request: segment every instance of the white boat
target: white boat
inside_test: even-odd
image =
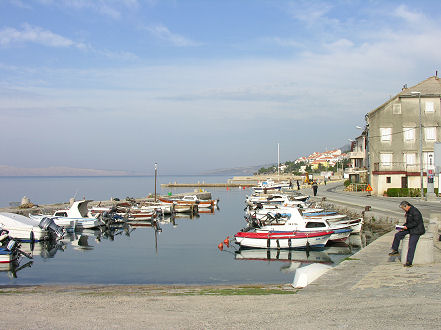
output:
[[[323,248],[326,244],[333,232],[329,231],[301,232],[292,232],[238,232],[235,236],[236,243],[240,244],[241,247],[272,249],[292,249],[315,248]]]
[[[266,193],[272,191],[279,191],[283,188],[290,188],[290,183],[286,181],[278,182],[276,182],[271,179],[266,179],[268,180],[258,182],[258,186],[256,186],[252,187],[255,192],[261,192]]]
[[[345,241],[353,231],[347,224],[331,223],[322,218],[316,218],[312,219],[302,216],[297,208],[289,208],[289,213],[286,218],[287,219],[279,222],[271,222],[270,224],[264,225],[256,229],[256,232],[297,232],[299,231],[304,232],[322,230],[331,231],[333,232],[329,240],[332,241]]]
[[[50,238],[50,233],[46,230],[39,227],[40,221],[21,215],[13,213],[5,213],[0,213],[0,227],[8,231],[10,236],[16,239],[23,241],[38,241],[45,240]]]
[[[254,205],[258,203],[263,204],[275,204],[287,206],[302,206],[306,207],[308,205],[304,204],[308,201],[309,197],[310,196],[302,195],[295,196],[297,195],[279,194],[273,194],[266,195],[268,194],[260,195],[262,194],[254,194],[246,197],[246,203],[249,205]]]
[[[94,228],[100,226],[104,224],[101,220],[95,217],[89,217],[88,203],[92,200],[83,200],[81,201],[75,201],[69,209],[64,209],[55,211],[53,215],[44,215],[40,214],[36,215],[30,215],[30,217],[36,220],[40,220],[45,217],[52,218],[55,224],[64,228]]]

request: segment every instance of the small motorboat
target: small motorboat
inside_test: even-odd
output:
[[[5,213],[0,213],[0,227],[8,231],[10,236],[21,241],[27,242],[40,241],[49,239],[53,236],[59,237],[63,236],[63,232],[57,225],[50,221],[46,220],[48,218],[43,218],[39,220],[30,218],[19,214],[3,212]]]
[[[294,249],[317,248],[323,248],[333,233],[333,231],[325,231],[297,232],[293,231],[289,232],[261,232],[249,231],[247,232],[243,231],[236,233],[235,238],[236,242],[242,247],[277,249]]]
[[[255,192],[261,192],[266,193],[272,191],[279,191],[284,188],[290,188],[290,183],[286,181],[278,182],[276,182],[271,179],[266,179],[268,180],[258,182],[257,186],[252,187]]]
[[[69,209],[66,209],[55,211],[53,215],[45,215],[41,214],[35,215],[30,215],[30,217],[38,221],[44,218],[52,218],[55,224],[64,228],[93,228],[98,227],[105,224],[98,218],[89,216],[88,204],[91,200],[83,200],[81,201],[75,201]]]

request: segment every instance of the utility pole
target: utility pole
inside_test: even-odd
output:
[[[420,140],[419,150],[420,164],[420,182],[421,196],[421,200],[424,200],[423,178],[423,140],[422,125],[422,121],[421,100],[421,92],[415,91],[416,92],[411,92],[412,95],[418,95],[419,105],[419,128],[420,132],[419,136]]]

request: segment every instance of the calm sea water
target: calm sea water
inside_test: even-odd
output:
[[[36,243],[33,249],[34,259],[30,264],[25,257],[14,268],[4,265],[0,269],[0,284],[130,284],[227,284],[250,283],[292,283],[296,268],[314,262],[319,262],[334,265],[358,250],[361,243],[361,236],[350,237],[356,246],[334,246],[319,252],[292,251],[240,250],[234,245],[219,252],[217,247],[219,243],[244,227],[244,200],[250,189],[210,189],[213,198],[220,199],[219,208],[213,214],[202,214],[192,218],[188,217],[164,218],[161,223],[162,232],[158,233],[151,227],[133,227],[117,228],[112,232],[86,231],[72,234],[56,245]],[[11,201],[20,201],[25,194],[35,204],[64,202],[76,194],[77,199],[84,197],[88,199],[105,200],[111,197],[142,197],[154,192],[154,177],[20,177],[16,178],[0,178],[1,187],[0,205],[5,206]],[[158,193],[191,192],[190,188],[178,190],[160,190],[159,183],[178,182],[224,182],[229,178],[224,176],[195,177],[184,176],[180,177],[159,177],[158,182]],[[23,243],[22,250],[31,251],[31,245]]]

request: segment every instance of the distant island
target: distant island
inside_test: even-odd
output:
[[[29,168],[16,167],[4,165],[0,165],[0,177],[27,176],[144,176],[153,175],[153,173],[144,173],[131,171],[119,170],[91,169],[83,168],[61,167]],[[209,170],[207,171],[201,171],[198,173],[181,173],[178,175],[194,175],[198,176],[209,175],[252,175],[258,171],[262,166],[240,167]]]
[[[0,165],[0,176],[123,176],[136,175],[136,173],[131,173],[127,171],[115,170],[86,169],[81,168],[61,167],[34,168],[22,168],[3,165]]]

